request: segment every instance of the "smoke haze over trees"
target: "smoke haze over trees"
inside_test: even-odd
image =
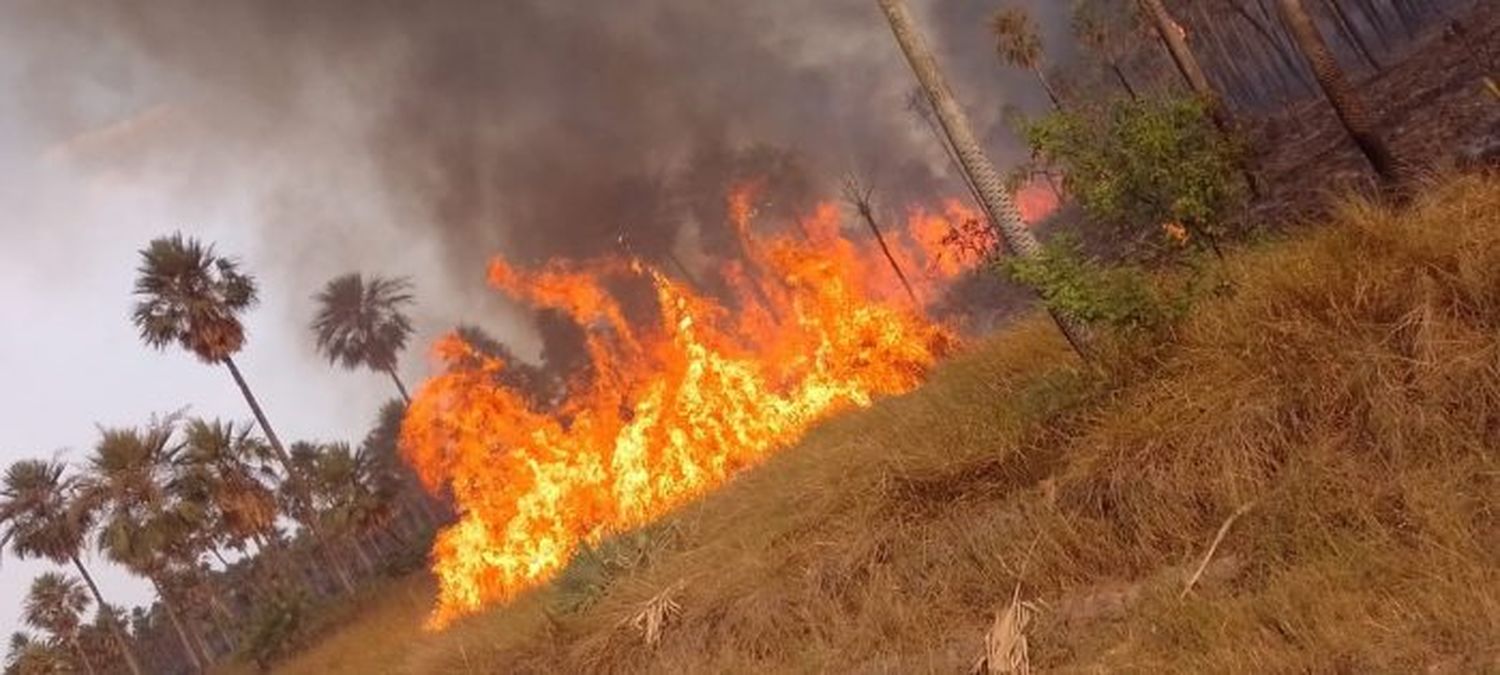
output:
[[[401,256],[408,241],[435,243],[445,273],[474,288],[473,297],[440,299],[428,310],[494,309],[481,282],[485,261],[498,250],[523,263],[556,256],[587,257],[616,251],[623,233],[634,251],[653,259],[674,249],[692,266],[725,243],[708,220],[723,200],[722,183],[770,170],[767,206],[790,208],[830,193],[822,182],[852,168],[871,173],[893,206],[912,198],[962,194],[930,141],[906,111],[903,67],[872,4],[859,0],[813,3],[709,3],[675,0],[620,4],[451,0],[417,3],[243,1],[203,3],[170,0],[149,5],[22,3],[5,12],[31,58],[26,106],[59,137],[72,137],[70,158],[98,171],[160,176],[184,197],[207,200],[227,191],[249,200],[256,227],[295,273],[316,280],[359,263]],[[995,69],[978,28],[987,8],[946,0],[927,7],[953,49],[943,55],[951,64],[965,91],[990,144],[1008,153],[1017,145],[999,125],[1002,104],[1037,98],[1028,86],[993,86],[1018,76]],[[1066,31],[1066,16],[1050,2],[1030,2],[1047,31]]]

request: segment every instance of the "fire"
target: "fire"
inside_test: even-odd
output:
[[[1060,196],[1058,190],[1049,178],[1036,178],[1027,182],[1018,189],[1014,196],[1015,202],[1023,220],[1029,224],[1036,224],[1047,218],[1059,208]]]
[[[506,364],[481,355],[454,335],[437,342],[434,355],[449,366],[425,383],[409,410],[403,429],[403,451],[430,489],[450,489],[459,520],[439,534],[430,558],[440,594],[428,626],[435,628],[546,581],[562,569],[581,544],[645,523],[713,488],[794,442],[817,420],[916,388],[933,364],[956,344],[952,332],[922,315],[895,283],[889,261],[869,243],[844,237],[841,209],[828,203],[776,235],[757,235],[748,190],[736,190],[727,208],[745,249],[744,257],[717,267],[734,298],[723,303],[639,260],[612,259],[583,262],[555,261],[536,269],[520,269],[503,260],[493,261],[488,278],[496,288],[527,304],[560,310],[585,329],[592,368],[556,405],[540,406],[497,381]],[[975,214],[954,200],[933,211],[912,210],[905,224],[887,233],[897,260],[921,289],[923,300],[934,298],[942,283],[982,260],[995,246]],[[655,318],[632,324],[613,289],[630,282],[650,289],[656,300]]]

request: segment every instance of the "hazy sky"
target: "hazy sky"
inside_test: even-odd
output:
[[[176,230],[214,243],[220,252],[235,256],[261,283],[261,305],[246,318],[250,342],[238,362],[283,439],[361,439],[382,400],[395,394],[387,378],[363,372],[335,371],[313,353],[305,326],[313,312],[312,289],[287,283],[286,266],[325,256],[337,260],[337,251],[321,251],[302,239],[280,249],[258,231],[265,173],[275,175],[281,158],[271,157],[242,165],[218,154],[236,151],[233,144],[172,156],[164,166],[145,164],[103,170],[89,166],[90,153],[111,153],[142,136],[168,134],[170,129],[136,128],[182,124],[173,110],[120,97],[117,110],[89,99],[84,81],[80,105],[102,121],[72,134],[23,108],[24,97],[0,96],[0,347],[0,372],[6,373],[8,386],[0,387],[0,465],[25,457],[57,456],[74,465],[80,464],[98,435],[96,425],[137,425],[153,415],[186,407],[197,416],[249,419],[248,409],[226,370],[201,364],[181,351],[156,352],[143,346],[128,318],[137,252],[151,238]],[[369,253],[364,272],[414,276],[419,302],[483,292],[483,269],[474,269],[472,289],[453,289],[441,275],[428,281],[420,272],[436,265],[434,252],[416,237],[380,232],[386,256]],[[423,311],[422,332],[402,366],[409,385],[418,384],[425,369],[425,347],[435,332],[463,317],[524,342],[525,331],[503,315],[434,317]],[[49,566],[45,562],[19,561],[7,553],[0,555],[0,636],[18,628],[19,604],[32,577]],[[151,601],[147,585],[91,552],[85,559],[111,602],[128,606]],[[358,180],[327,176],[328,199],[369,204],[369,189],[350,185]],[[27,62],[0,58],[0,91],[17,91]],[[379,231],[380,219],[351,207],[351,230]],[[206,175],[192,175],[195,195],[184,195],[185,174],[212,167]],[[329,265],[326,277],[356,268],[348,265]]]
[[[621,172],[656,169],[692,148],[692,129],[728,129],[736,142],[763,141],[796,147],[824,178],[867,158],[942,172],[942,155],[904,109],[912,81],[872,0],[755,3],[647,0],[619,5],[543,1],[443,0],[390,4],[347,0],[158,0],[141,4],[55,0],[0,0],[0,318],[0,463],[53,455],[80,464],[103,425],[131,425],[186,406],[197,416],[247,419],[248,410],[227,373],[176,351],[156,353],[141,345],[128,318],[137,252],[149,239],[177,230],[213,243],[260,279],[262,304],[248,316],[249,346],[237,359],[283,439],[359,440],[392,387],[378,375],[333,370],[314,355],[306,329],[317,284],[345,271],[411,276],[417,286],[419,338],[402,365],[410,386],[420,383],[431,337],[461,321],[480,323],[527,355],[537,353],[536,336],[522,315],[484,287],[483,259],[519,238],[538,239],[535,214],[549,215],[540,243],[567,250],[572,211],[546,209],[579,201],[577,184],[603,184]],[[971,0],[915,0],[976,123],[1002,158],[1016,146],[999,122],[1004,101],[1044,106],[1028,74],[997,68],[981,22],[993,6]],[[43,564],[0,555],[0,636],[17,628],[20,598]],[[150,601],[146,585],[90,553],[87,559],[111,602],[128,606]],[[1046,15],[1044,38],[1060,43],[1059,0],[1027,0]]]
[[[79,463],[97,437],[96,425],[135,425],[153,414],[190,406],[193,415],[248,419],[246,405],[225,370],[207,366],[178,351],[154,352],[141,345],[128,317],[137,251],[149,239],[174,229],[216,243],[222,252],[239,256],[248,270],[261,273],[262,306],[248,316],[249,345],[239,361],[282,438],[358,439],[391,389],[385,377],[331,370],[312,353],[304,326],[312,309],[309,288],[291,288],[272,273],[283,253],[267,249],[253,230],[253,211],[228,199],[215,209],[172,199],[173,190],[159,190],[151,177],[103,177],[80,173],[57,153],[57,140],[28,136],[18,117],[0,102],[0,307],[4,308],[0,338],[0,368],[9,383],[0,390],[0,462],[59,453],[69,463]],[[0,630],[11,631],[25,585],[45,564],[6,557],[0,563]],[[139,604],[150,599],[145,585],[90,554],[99,582],[114,603]],[[409,380],[419,379],[423,361],[420,345],[404,364]],[[409,274],[415,267],[394,259],[368,271]]]

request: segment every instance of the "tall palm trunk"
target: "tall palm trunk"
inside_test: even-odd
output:
[[[289,456],[233,359],[225,356],[224,362],[241,392],[277,457],[291,484],[300,514],[299,521],[308,528],[316,541],[319,549],[346,592],[353,593],[354,586],[346,571],[328,551],[327,541],[318,525],[316,517],[312,510],[312,500],[302,476],[292,463]]]
[[[403,401],[409,406],[412,400],[404,384],[398,375],[394,367],[386,371],[389,375],[394,383]]]
[[[349,542],[346,548],[353,553],[359,567],[367,573],[373,572],[374,568],[374,564],[356,534],[349,537]]]
[[[1308,62],[1320,87],[1331,104],[1349,136],[1371,164],[1382,183],[1389,188],[1401,183],[1400,167],[1385,142],[1375,130],[1375,121],[1362,99],[1355,91],[1329,49],[1326,42],[1300,0],[1278,0],[1282,15],[1304,57]]]
[[[1136,91],[1128,79],[1118,61],[1112,61],[1108,63],[1109,67],[1117,79],[1119,83],[1132,101],[1137,101],[1139,97]]]
[[[150,578],[152,584],[155,588],[182,647],[188,658],[195,672],[204,672],[205,668],[203,661],[188,635],[186,630],[179,617],[175,603],[171,600],[160,582],[154,578]]]
[[[896,39],[928,98],[958,158],[963,170],[981,198],[980,205],[1012,254],[1026,258],[1040,254],[1040,244],[1026,227],[1015,204],[1004,188],[1004,183],[979,145],[964,113],[955,100],[934,56],[918,31],[904,0],[879,0],[879,4],[886,16]],[[1075,351],[1086,360],[1090,358],[1088,328],[1074,317],[1049,309],[1052,317]]]
[[[1358,26],[1352,21],[1338,0],[1325,0],[1325,4],[1329,6],[1341,31],[1360,55],[1367,62],[1374,72],[1379,73],[1383,68],[1358,30]]]
[[[1032,68],[1033,71],[1039,83],[1049,98],[1055,110],[1060,112],[1065,110],[1058,92],[1054,88],[1042,67],[1038,65]]]
[[[1221,96],[1212,86],[1200,63],[1188,44],[1180,26],[1171,15],[1161,0],[1139,0],[1140,7],[1150,20],[1156,32],[1166,45],[1173,62],[1193,92],[1203,100],[1216,127],[1226,134],[1231,132],[1234,125]]]
[[[1213,88],[1200,63],[1188,44],[1182,28],[1172,17],[1161,0],[1138,0],[1139,5],[1151,20],[1157,34],[1166,45],[1171,56],[1178,69],[1194,93],[1203,101],[1212,122],[1219,131],[1228,138],[1235,135],[1235,123],[1221,95]],[[1252,194],[1259,197],[1261,187],[1247,161],[1242,160],[1239,168]]]
[[[112,614],[107,621],[108,628],[132,675],[145,675],[129,642]],[[104,611],[108,606],[93,578],[76,555],[72,555],[71,561],[90,589],[99,611]]]
[[[81,642],[75,634],[69,641],[72,645],[79,658],[82,662],[88,675],[96,675],[96,671]]]

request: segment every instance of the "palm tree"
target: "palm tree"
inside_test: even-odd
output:
[[[52,644],[38,640],[23,632],[16,632],[11,635],[5,660],[5,675],[61,675],[69,672],[68,665],[59,650]]]
[[[1279,7],[1283,18],[1295,39],[1300,51],[1308,62],[1320,87],[1331,104],[1347,133],[1369,162],[1385,187],[1395,187],[1401,183],[1401,168],[1385,142],[1375,130],[1375,121],[1364,102],[1350,83],[1314,22],[1300,0],[1279,0]]]
[[[316,337],[317,347],[330,361],[350,370],[362,367],[388,374],[404,400],[409,404],[411,399],[396,371],[398,359],[413,330],[410,320],[401,310],[413,301],[410,282],[403,278],[372,277],[367,280],[357,272],[333,278],[315,298],[320,307],[311,327]]]
[[[139,297],[131,316],[144,342],[159,350],[176,344],[209,364],[222,364],[228,369],[250,408],[283,469],[293,495],[295,512],[320,543],[322,537],[309,511],[309,496],[302,486],[303,478],[294,471],[287,453],[232,357],[244,346],[245,334],[239,315],[257,303],[257,289],[254,278],[240,271],[237,261],[217,255],[211,247],[177,233],[152,240],[143,250],[134,292]],[[331,565],[346,591],[353,592],[352,583],[337,564],[330,560]]]
[[[180,497],[196,505],[210,524],[215,538],[232,549],[243,551],[252,540],[262,549],[274,532],[278,511],[274,493],[261,478],[275,476],[269,465],[275,456],[268,445],[254,435],[250,426],[215,420],[192,419],[185,424],[182,450],[177,459],[174,483]]]
[[[1122,63],[1124,58],[1125,42],[1111,28],[1111,24],[1120,21],[1119,16],[1107,15],[1102,4],[1088,0],[1074,0],[1072,11],[1072,26],[1075,34],[1081,42],[1095,52],[1115,77],[1122,88],[1131,100],[1138,100],[1138,94],[1125,73]]]
[[[934,57],[916,27],[904,0],[879,0],[897,41],[927,96],[964,170],[981,199],[980,204],[1009,251],[1018,256],[1032,257],[1040,254],[1040,244],[1026,227],[1000,176],[978,143],[964,113],[955,100]],[[1085,359],[1089,358],[1089,333],[1085,325],[1073,317],[1050,309],[1053,318],[1076,352]]]
[[[300,443],[294,443],[292,452],[294,460],[311,479],[310,483],[319,515],[329,533],[346,541],[351,551],[367,571],[374,573],[377,567],[366,546],[366,540],[391,523],[395,510],[396,478],[384,472],[372,453],[362,448],[358,452],[345,443]]]
[[[1018,7],[1007,7],[996,12],[990,19],[989,28],[995,42],[996,54],[1003,63],[1032,71],[1057,111],[1063,108],[1060,98],[1046,77],[1042,62],[1042,45],[1034,23],[1026,10]]]
[[[1165,45],[1179,71],[1192,90],[1203,102],[1210,118],[1220,133],[1228,138],[1236,135],[1236,124],[1220,94],[1212,85],[1187,41],[1187,32],[1172,16],[1162,0],[1138,0],[1138,5],[1154,27],[1158,36]],[[1259,197],[1261,191],[1260,183],[1252,169],[1251,160],[1246,157],[1239,161],[1239,168],[1252,195]]]
[[[100,609],[107,605],[95,582],[78,557],[93,521],[91,512],[73,502],[77,481],[64,475],[64,466],[59,462],[40,460],[22,460],[8,467],[0,484],[0,550],[7,546],[20,558],[43,558],[58,564],[72,563],[86,583]],[[143,671],[118,623],[111,621],[108,628],[133,675],[142,675]]]
[[[424,487],[416,473],[400,456],[399,442],[400,430],[407,407],[399,400],[391,399],[380,407],[375,423],[360,444],[360,452],[370,458],[378,473],[392,478],[403,505],[401,510],[414,519],[415,529],[419,532],[436,528],[439,520],[433,505],[433,498]]]
[[[196,558],[192,537],[196,519],[186,509],[191,507],[173,497],[172,468],[182,447],[175,439],[175,419],[170,417],[153,422],[140,430],[131,428],[101,429],[101,437],[88,461],[88,472],[80,482],[80,499],[91,508],[99,509],[103,515],[97,544],[107,557],[150,581],[155,588],[180,641],[189,662],[200,672],[205,664],[188,636],[176,603],[164,581],[172,564]]]
[[[1222,133],[1231,134],[1234,128],[1234,123],[1220,95],[1212,86],[1196,56],[1188,44],[1185,30],[1172,16],[1161,0],[1138,0],[1140,8],[1153,25],[1159,38],[1163,41],[1180,73],[1194,93],[1203,100],[1215,125]]]
[[[56,643],[71,645],[88,672],[92,675],[96,671],[79,641],[79,633],[82,622],[82,614],[87,610],[90,600],[88,592],[79,581],[57,572],[46,572],[34,579],[23,604],[23,621],[30,626],[46,632]]]

